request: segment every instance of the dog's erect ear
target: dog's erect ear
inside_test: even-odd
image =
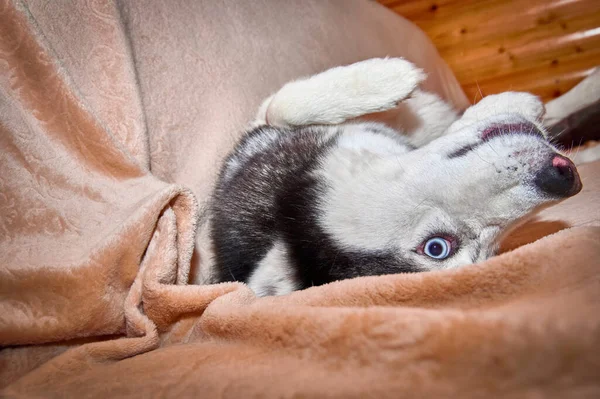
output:
[[[410,96],[411,94],[425,78],[423,71],[402,58],[376,58],[330,69],[317,75],[291,82],[285,85],[276,93],[262,103],[254,124],[267,124],[275,126],[297,126],[317,124],[337,124],[367,114],[385,111],[396,107],[398,103]]]
[[[541,100],[533,94],[521,92],[506,92],[501,94],[486,96],[476,104],[470,107],[463,113],[462,117],[451,125],[448,133],[453,133],[465,127],[492,117],[505,114],[516,114],[521,116],[527,120],[536,124],[540,122],[545,112],[545,107]]]

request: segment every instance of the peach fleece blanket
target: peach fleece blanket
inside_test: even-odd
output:
[[[201,218],[220,162],[263,97],[287,80],[335,65],[383,55],[405,55],[430,73],[426,86],[462,109],[468,102],[450,72],[420,30],[372,2],[307,0],[301,3],[258,0],[139,2],[58,2],[1,0],[0,5],[0,397],[372,397],[377,398],[600,397],[600,162],[580,167],[584,188],[581,194],[546,211],[519,230],[504,244],[506,249],[518,248],[478,265],[435,273],[373,277],[339,282],[282,297],[257,299],[243,284],[189,285],[190,278],[199,281],[209,256]]]

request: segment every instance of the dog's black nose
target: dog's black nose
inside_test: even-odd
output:
[[[576,168],[572,161],[561,155],[553,155],[548,165],[544,166],[537,174],[534,181],[537,187],[546,193],[557,197],[566,198],[576,194],[582,189],[582,184]]]

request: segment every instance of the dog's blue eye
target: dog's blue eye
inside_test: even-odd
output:
[[[435,237],[429,239],[425,244],[423,248],[423,252],[428,256],[432,258],[440,260],[446,258],[450,255],[451,249],[451,243],[447,240],[443,238],[439,237]]]

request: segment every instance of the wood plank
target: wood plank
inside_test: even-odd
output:
[[[512,43],[518,45],[532,43],[549,38],[558,38],[598,27],[600,15],[600,7],[595,7],[584,12],[567,13],[559,18],[551,18],[545,19],[530,17],[517,19],[511,23],[506,21],[498,25],[497,29],[484,28],[471,29],[462,34],[460,30],[452,33],[443,35],[434,40],[441,53],[453,51],[458,44],[464,49],[470,48],[475,49],[485,45],[499,47],[508,46]]]
[[[464,85],[463,88],[469,99],[480,97],[480,91],[484,95],[495,94],[506,91],[523,91],[530,92],[539,96],[546,100],[549,100],[563,94],[591,73],[596,66],[594,65],[579,65],[575,67],[567,64],[562,68],[551,75],[547,74],[543,71],[529,71],[507,76],[502,79],[494,79],[478,81]]]
[[[589,73],[594,66],[600,65],[600,0],[394,0],[379,1],[418,25],[431,38],[443,57],[454,71],[468,95],[472,98],[481,90],[487,94],[510,90],[530,91],[547,100],[567,91]]]
[[[575,41],[564,43],[553,41],[546,47],[510,50],[501,54],[496,51],[487,57],[479,58],[470,63],[467,61],[446,59],[449,64],[455,65],[459,62],[467,63],[457,71],[456,76],[464,84],[472,83],[475,79],[484,80],[492,78],[500,79],[508,75],[512,75],[519,72],[536,70],[551,75],[556,74],[555,68],[560,64],[569,63],[570,67],[587,69],[592,66],[600,64],[600,29],[599,34]]]

